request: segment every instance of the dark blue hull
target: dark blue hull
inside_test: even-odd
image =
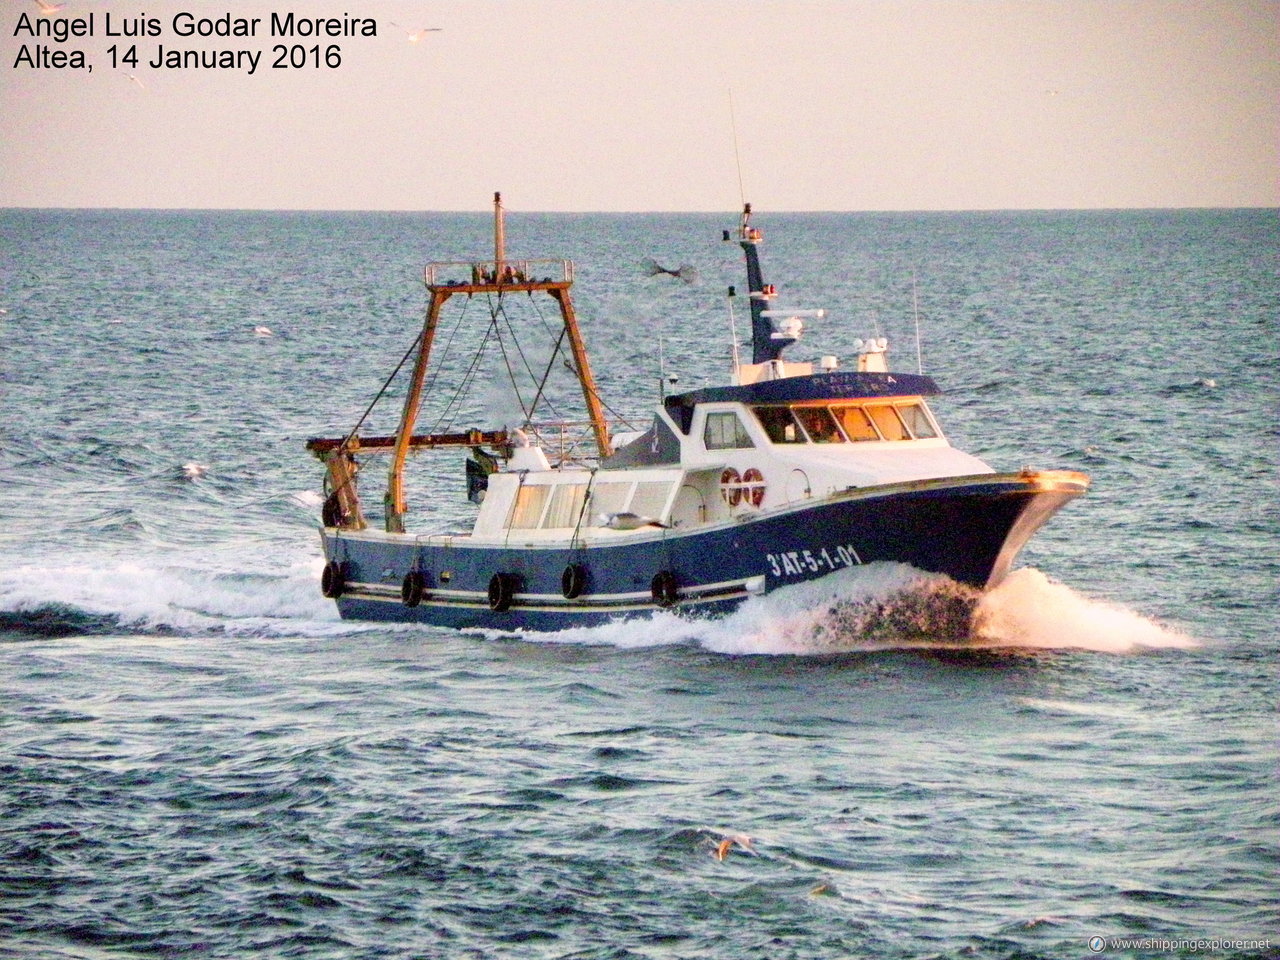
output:
[[[465,536],[423,536],[340,532],[329,527],[322,532],[327,564],[325,588],[344,618],[498,629],[556,630],[648,614],[663,608],[698,616],[726,614],[747,598],[793,583],[821,578],[837,570],[878,561],[902,562],[983,589],[1003,579],[1019,549],[1050,516],[1085,489],[1078,474],[1050,472],[982,476],[896,485],[871,491],[855,491],[689,532],[656,529],[590,545],[478,545]]]

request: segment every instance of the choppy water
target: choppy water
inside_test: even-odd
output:
[[[340,623],[317,590],[319,469],[301,443],[350,427],[411,341],[422,307],[420,264],[484,251],[485,216],[19,211],[0,211],[4,410],[0,438],[0,956],[64,958],[148,956],[634,958],[1085,957],[1090,936],[1271,940],[1197,955],[1280,956],[1280,797],[1276,777],[1280,219],[1275,211],[1222,211],[810,216],[764,214],[766,270],[790,302],[832,311],[793,354],[850,354],[853,337],[885,333],[901,366],[914,369],[913,274],[927,368],[949,392],[934,405],[952,441],[998,465],[1085,468],[1096,485],[1038,536],[1005,586],[978,601],[952,587],[888,565],[765,599],[718,623],[685,623],[671,617],[557,635],[516,637]],[[657,392],[657,339],[682,388],[718,382],[729,340],[719,287],[738,282],[736,250],[717,241],[734,216],[513,216],[507,222],[511,255],[575,257],[578,302],[604,394],[625,412],[642,412]],[[467,516],[456,460],[423,463],[413,505],[438,497],[451,521]],[[701,285],[643,276],[643,257],[699,266]],[[468,427],[504,401],[497,391],[475,398],[456,420]],[[1188,947],[1104,949],[1119,956],[1193,956]],[[390,429],[395,406],[374,413],[374,429]]]

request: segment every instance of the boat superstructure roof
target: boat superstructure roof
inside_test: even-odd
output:
[[[664,398],[664,406],[673,419],[686,420],[696,404],[734,402],[748,405],[829,400],[860,399],[938,395],[941,391],[932,379],[924,375],[881,372],[847,371],[834,371],[807,375],[795,375],[748,384],[704,388]]]

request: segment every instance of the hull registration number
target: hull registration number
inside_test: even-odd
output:
[[[834,548],[822,548],[818,550],[797,550],[780,553],[765,554],[774,577],[794,577],[834,571],[839,568],[863,564],[853,545],[842,545]]]

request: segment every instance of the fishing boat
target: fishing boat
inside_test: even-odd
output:
[[[645,430],[611,431],[571,299],[572,261],[507,259],[501,197],[495,194],[493,259],[428,264],[423,274],[429,298],[422,330],[409,354],[414,363],[395,435],[315,438],[306,446],[325,465],[322,590],[344,618],[514,630],[556,630],[666,610],[700,617],[724,614],[751,597],[876,562],[900,562],[984,590],[1002,581],[1025,542],[1064,504],[1087,491],[1089,478],[1075,471],[1026,469],[1005,474],[949,444],[927,401],[940,390],[928,375],[889,371],[884,338],[855,341],[856,357],[845,369],[833,355],[802,363],[782,356],[823,311],[781,308],[776,286],[765,282],[759,254],[763,236],[746,204],[736,230],[723,233],[744,252],[751,332],[750,363],[739,357],[735,340],[728,384],[662,396]],[[481,297],[492,303],[516,296],[548,298],[558,310],[556,350],[578,377],[590,447],[531,417],[498,428],[415,434],[442,312],[453,302]],[[477,505],[468,530],[445,532],[408,529],[404,472],[409,454],[450,447],[466,452],[467,493]],[[370,523],[358,492],[360,470],[382,456],[389,459],[381,529]]]

